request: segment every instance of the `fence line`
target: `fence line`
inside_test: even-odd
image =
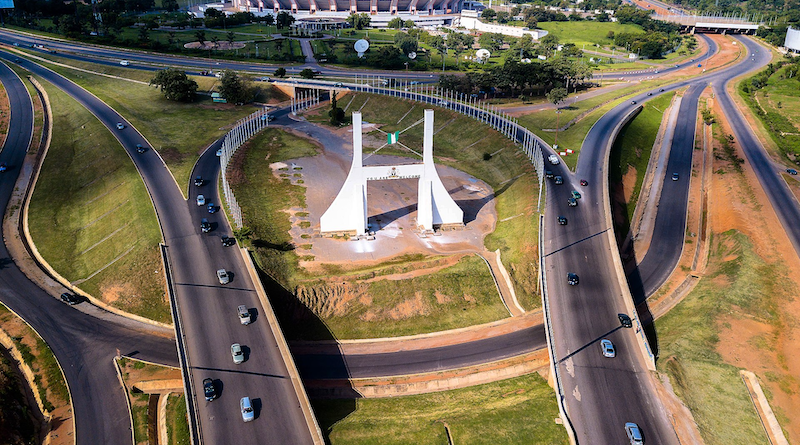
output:
[[[230,161],[237,149],[249,139],[269,125],[269,117],[267,108],[263,108],[248,116],[239,120],[236,124],[233,129],[228,132],[224,138],[221,149],[220,160],[221,172],[224,196],[236,228],[241,229],[243,225],[241,208],[236,199],[227,179],[227,168]]]

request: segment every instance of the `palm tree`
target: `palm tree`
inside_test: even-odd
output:
[[[205,30],[196,30],[194,34],[196,39],[199,43],[201,47],[205,48],[205,41],[206,39]]]
[[[215,35],[211,37],[211,41],[213,45],[214,48],[217,49],[219,45],[218,46],[219,39],[220,38]]]
[[[233,31],[229,31],[226,36],[226,39],[230,46],[232,47],[233,44],[235,39],[235,34]]]

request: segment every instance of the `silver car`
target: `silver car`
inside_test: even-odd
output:
[[[240,344],[236,343],[235,343],[231,345],[231,352],[233,360],[235,364],[239,364],[243,363],[244,359],[244,353],[242,348]]]
[[[218,269],[216,273],[218,279],[221,285],[222,284],[226,284],[230,282],[230,277],[228,273],[225,269]]]
[[[197,206],[204,206],[206,201],[204,195],[200,194],[198,194],[196,200]]]
[[[610,340],[606,339],[602,339],[600,343],[602,352],[604,357],[611,358],[615,357],[615,348],[613,344]]]
[[[643,445],[644,441],[642,433],[639,427],[636,423],[629,422],[625,424],[625,430],[630,441],[630,445]]]
[[[255,414],[249,397],[243,397],[240,401],[240,409],[242,416],[244,422],[249,422],[254,420]]]

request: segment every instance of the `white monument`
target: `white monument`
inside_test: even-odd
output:
[[[418,188],[417,225],[421,230],[432,231],[436,225],[463,224],[463,212],[448,193],[438,175],[433,160],[433,110],[425,109],[424,117],[423,162],[419,164],[410,164],[379,166],[364,166],[362,156],[362,121],[360,112],[352,113],[353,129],[353,158],[350,170],[344,184],[333,202],[320,219],[321,232],[354,232],[358,235],[366,234],[368,222],[367,180],[383,180],[419,178]]]

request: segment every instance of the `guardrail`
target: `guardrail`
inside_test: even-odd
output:
[[[540,285],[540,291],[542,298],[543,311],[546,337],[550,358],[551,372],[555,381],[555,387],[557,394],[559,413],[568,435],[571,444],[576,445],[577,441],[573,425],[569,417],[565,400],[565,396],[560,377],[557,357],[555,349],[554,338],[554,334],[552,330],[552,322],[550,318],[549,302],[546,283],[543,228],[544,215],[540,215],[539,229]]]
[[[221,148],[220,159],[223,192],[232,218],[237,229],[241,229],[243,225],[241,208],[236,199],[227,179],[227,167],[232,157],[238,149],[242,145],[253,136],[268,126],[269,122],[268,110],[264,108],[246,117],[239,120],[232,130],[226,134]]]

